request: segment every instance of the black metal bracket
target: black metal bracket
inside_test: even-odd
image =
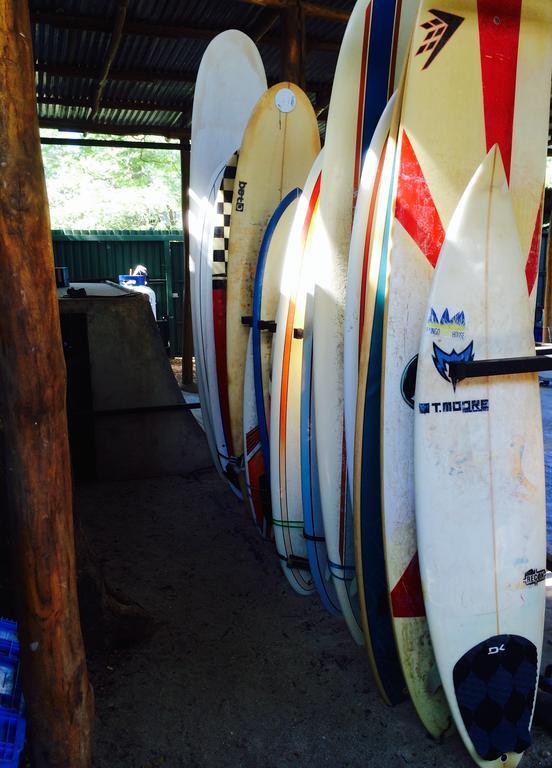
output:
[[[257,324],[257,328],[262,331],[267,331],[273,334],[276,333],[277,325],[275,321],[269,320],[259,320]]]
[[[303,339],[304,337],[304,329],[300,328],[295,328],[293,332],[293,337],[296,339]]]
[[[247,326],[252,327],[253,320],[252,316],[247,315],[249,316],[242,316],[241,319],[241,324]]]
[[[311,570],[309,561],[305,558],[300,557],[293,555],[289,555],[285,560],[287,567],[291,569],[296,569],[305,571],[310,572]]]
[[[449,376],[454,385],[463,380],[469,378],[534,373],[546,371],[552,371],[552,348],[544,347],[536,349],[536,355],[527,357],[490,359],[486,360],[456,361],[447,363]]]

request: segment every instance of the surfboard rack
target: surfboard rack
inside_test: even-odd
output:
[[[293,555],[289,555],[285,560],[287,567],[291,569],[297,569],[309,572],[311,571],[310,564],[307,558],[304,558]]]
[[[295,328],[293,332],[293,337],[296,339],[303,339],[304,337],[304,329],[300,328]]]
[[[267,320],[259,320],[257,323],[257,328],[262,331],[267,331],[271,333],[275,333],[276,331],[277,325],[275,321]],[[241,317],[241,324],[253,328],[253,317],[249,315]]]
[[[552,371],[552,347],[537,347],[535,356],[512,358],[501,358],[484,360],[456,361],[448,363],[448,370],[451,381],[457,383],[468,378],[531,373],[547,371]]]
[[[276,333],[277,325],[275,321],[267,320],[259,320],[257,324],[257,328],[262,331],[267,331],[271,333]]]

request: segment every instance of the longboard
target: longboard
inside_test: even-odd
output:
[[[238,30],[228,30],[215,37],[207,47],[200,64],[195,87],[192,117],[189,204],[191,296],[194,351],[203,422],[213,462],[219,473],[224,474],[230,452],[225,439],[217,393],[218,387],[217,381],[209,380],[209,371],[216,371],[213,316],[212,255],[211,243],[214,201],[210,194],[214,179],[233,152],[239,148],[245,127],[255,104],[266,88],[266,77],[260,55],[252,40]]]
[[[527,287],[533,298],[538,254],[552,56],[551,5],[533,1],[508,0],[498,5],[490,0],[451,0],[436,7],[428,0],[422,0],[419,10],[406,72],[391,204],[388,214],[388,247],[382,298],[385,316],[378,318],[378,331],[383,336],[381,422],[373,422],[366,411],[366,428],[381,434],[381,496],[385,541],[385,560],[395,637],[409,691],[426,726],[434,734],[446,723],[442,717],[432,725],[427,716],[424,678],[430,673],[427,654],[423,666],[411,652],[412,647],[426,647],[429,641],[421,590],[415,532],[413,473],[413,412],[414,366],[433,268],[438,258],[450,219],[468,182],[492,145],[500,144],[526,264]],[[373,467],[366,459],[364,475],[367,490],[373,476]],[[535,107],[528,109],[529,98]]]
[[[535,374],[472,378],[457,382],[449,366],[452,361],[534,356],[533,311],[528,298],[525,271],[526,255],[521,246],[500,149],[495,145],[470,182],[451,220],[432,281],[419,350],[414,416],[415,490],[419,555],[427,615],[441,679],[459,732],[474,761],[482,767],[516,766],[530,743],[529,731],[535,699],[544,627],[546,555],[546,529],[543,444],[538,381]]]
[[[319,150],[320,142],[316,117],[309,99],[299,87],[291,83],[281,83],[270,88],[259,100],[245,130],[237,168],[229,246],[227,293],[227,362],[230,417],[234,455],[243,455],[243,400],[244,372],[249,329],[242,321],[242,317],[251,317],[254,275],[262,236],[269,219],[278,204],[289,191],[303,185],[311,165]]]
[[[311,594],[314,589],[313,577],[309,570],[307,547],[304,535],[304,521],[301,494],[300,454],[300,422],[302,345],[300,334],[294,333],[295,329],[302,330],[306,294],[301,289],[302,282],[307,276],[302,268],[305,263],[313,264],[309,251],[311,247],[310,233],[319,193],[319,184],[323,153],[320,153],[309,172],[298,203],[284,259],[272,352],[273,356],[270,407],[270,462],[272,507],[275,542],[285,575],[294,589],[300,594]]]
[[[270,219],[261,242],[254,282],[250,338],[248,345],[244,381],[243,409],[244,437],[244,464],[249,502],[253,517],[262,535],[266,537],[271,534],[270,464],[268,423],[269,385],[273,333],[280,292],[281,273],[288,237],[297,203],[301,190],[295,189],[289,192],[279,204]]]
[[[301,496],[303,511],[305,541],[312,578],[323,605],[332,615],[341,616],[341,611],[329,564],[321,510],[320,490],[316,454],[316,430],[314,418],[312,360],[312,322],[314,295],[312,281],[306,292],[302,342],[303,343],[301,385],[300,446],[301,484]]]
[[[397,2],[386,0],[358,0],[349,19],[340,50],[329,107],[319,208],[317,283],[314,302],[313,335],[314,402],[316,427],[316,445],[324,525],[329,561],[343,615],[355,640],[362,643],[362,634],[359,624],[357,586],[355,575],[352,509],[349,496],[344,445],[343,359],[343,332],[346,277],[353,213],[363,160],[378,121],[399,76],[415,12],[416,0]]]
[[[214,384],[210,389],[211,407],[214,413],[218,407],[221,415],[224,443],[220,441],[220,450],[225,446],[230,460],[226,462],[226,475],[234,492],[241,496],[239,478],[237,472],[238,468],[233,465],[232,459],[231,436],[228,397],[226,343],[226,303],[228,249],[232,204],[238,153],[234,152],[217,176],[217,191],[214,203],[214,210],[212,246],[212,290],[214,355],[207,356],[207,364],[215,365],[215,370],[208,370],[208,380]]]

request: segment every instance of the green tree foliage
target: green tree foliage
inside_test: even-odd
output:
[[[50,208],[52,229],[173,229],[182,227],[180,153],[173,150],[42,145],[43,158]],[[75,134],[62,134],[52,131],[43,131],[42,135],[75,137]],[[157,140],[162,148],[164,141],[158,138],[140,137],[144,141]],[[115,141],[121,137],[112,137]]]

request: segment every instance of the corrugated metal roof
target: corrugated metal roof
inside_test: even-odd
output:
[[[214,33],[224,29],[237,28],[255,37],[269,21],[275,20],[271,29],[261,41],[259,47],[269,80],[276,81],[280,78],[281,57],[279,44],[280,24],[277,10],[237,0],[130,0],[123,34],[102,95],[100,108],[93,118],[97,129],[105,130],[109,126],[115,131],[127,127],[134,132],[171,132],[188,128],[195,78],[203,52]],[[118,0],[30,0],[34,46],[39,117],[49,125],[85,125],[90,114],[101,71],[111,44],[113,27],[119,5]],[[317,88],[325,98],[334,73],[338,47],[345,28],[344,23],[308,16],[306,22],[307,37],[316,41],[316,46],[309,45],[306,62],[307,89],[314,101]],[[350,12],[355,0],[319,0],[319,4]],[[169,36],[176,30],[186,27],[187,34]],[[163,34],[151,35],[158,26],[166,27]],[[333,50],[323,50],[329,43]],[[137,32],[136,25],[144,25]]]

